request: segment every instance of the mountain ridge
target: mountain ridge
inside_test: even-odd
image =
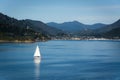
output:
[[[26,19],[22,20],[18,20],[14,18],[12,18],[8,16],[1,13],[0,14],[0,40],[29,40],[33,41],[38,40],[43,40],[52,39],[67,38],[65,39],[71,38],[76,36],[77,37],[85,36],[90,38],[91,37],[95,37],[100,38],[102,37],[112,39],[116,38],[120,38],[120,19],[113,23],[108,25],[100,23],[98,23],[90,25],[81,23],[77,21],[66,22],[62,23],[59,24],[54,22],[45,24],[41,21]]]
[[[0,14],[0,40],[11,40],[9,41],[17,40],[21,40],[19,41],[24,40],[29,40],[33,41],[37,39],[37,40],[41,40],[45,39],[43,40],[50,39],[52,37],[66,35],[62,30],[56,29],[57,28],[47,26],[47,25],[40,21],[28,20],[29,19],[23,20],[18,20],[14,18],[12,18],[8,16],[1,13]]]
[[[71,22],[57,23],[53,22],[47,23],[47,25],[52,26],[59,29],[70,32],[74,32],[81,31],[82,29],[82,31],[87,29],[91,29],[94,30],[94,29],[106,26],[106,24],[98,23],[90,25],[81,23],[77,21],[73,21]]]

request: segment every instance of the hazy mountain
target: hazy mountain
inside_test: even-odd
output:
[[[89,25],[85,26],[89,29],[92,29],[93,30],[101,28],[106,26],[106,24],[99,23],[95,23],[97,24]]]
[[[117,20],[117,21],[111,24],[110,24],[98,29],[95,30],[100,33],[104,33],[109,31],[113,29],[119,28],[120,26],[120,20]]]
[[[89,29],[85,31],[80,31],[76,34],[81,36],[83,36],[81,35],[86,36],[93,36],[98,37],[111,38],[111,39],[114,38],[120,38],[120,20],[117,21],[111,24],[104,26],[103,24],[103,26],[93,30],[89,30]]]
[[[103,36],[108,37],[112,37],[110,38],[115,37],[120,37],[120,18],[118,21],[114,22],[114,23],[104,27],[96,30],[97,31],[99,31],[97,32]]]
[[[106,26],[105,24],[99,23],[91,25],[89,25],[83,24],[77,21],[72,21],[74,22],[65,22],[60,24],[53,22],[47,23],[47,25],[60,29],[66,31],[71,32],[75,33],[73,32],[84,31],[92,29],[90,30],[92,30],[100,28]]]
[[[55,27],[64,31],[71,32],[75,32],[81,30],[85,30],[85,25],[81,23],[78,22],[78,21],[75,21],[71,22],[65,22],[60,24],[56,23],[51,22],[53,23],[47,23],[47,25]]]
[[[40,21],[38,21],[26,19],[25,21],[24,19],[25,22],[30,23],[29,27],[30,27],[34,30],[38,32],[40,32],[47,35],[56,36],[61,34],[65,34],[63,31],[53,27],[49,26],[44,23]]]

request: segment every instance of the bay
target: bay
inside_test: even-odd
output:
[[[107,40],[103,41],[87,40],[76,41],[66,40],[67,41],[61,40],[55,40],[51,41],[44,42],[28,43],[0,43],[0,80],[120,80],[120,41]],[[41,52],[42,58],[40,63],[38,64],[35,63],[33,57],[35,49],[37,45],[39,45]]]

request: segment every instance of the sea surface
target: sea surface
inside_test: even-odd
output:
[[[97,41],[93,40],[89,41],[88,40],[74,41],[69,40],[63,41],[65,40],[61,40],[53,41],[55,40],[51,41],[44,42],[28,43],[0,43],[0,80],[120,80],[120,41],[107,40],[103,41]],[[33,57],[35,50],[37,45],[39,45],[42,57],[40,63],[36,62]]]

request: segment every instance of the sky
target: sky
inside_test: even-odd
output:
[[[12,17],[19,19],[27,19],[38,20],[46,23],[49,22],[55,22],[60,23],[77,20],[78,21],[82,23],[87,24],[101,23],[110,24],[120,19],[120,0],[0,0],[0,12]]]

